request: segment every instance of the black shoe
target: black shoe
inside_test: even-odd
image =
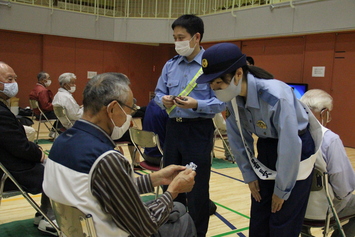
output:
[[[209,200],[209,215],[212,215],[216,213],[217,206],[216,205],[212,200]]]

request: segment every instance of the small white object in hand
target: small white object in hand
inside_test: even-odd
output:
[[[191,162],[190,163],[186,165],[187,170],[188,169],[193,169],[191,170],[196,171],[197,165],[195,163]]]

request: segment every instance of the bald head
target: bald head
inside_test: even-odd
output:
[[[8,99],[9,97],[2,92],[4,89],[4,84],[2,83],[11,83],[16,82],[17,78],[17,76],[14,71],[9,65],[5,63],[0,61],[0,83],[1,81],[0,86],[0,97],[4,99]]]

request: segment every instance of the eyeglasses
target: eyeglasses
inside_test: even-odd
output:
[[[119,104],[128,108],[132,110],[131,115],[134,115],[136,113],[138,109],[136,104],[132,104],[134,105],[132,107],[125,104],[121,102],[119,102]]]

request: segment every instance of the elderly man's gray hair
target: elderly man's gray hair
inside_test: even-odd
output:
[[[64,73],[60,75],[58,79],[60,85],[62,88],[65,84],[69,84],[71,80],[72,79],[76,79],[76,75],[72,73]]]
[[[323,109],[327,109],[331,111],[333,107],[333,98],[326,92],[320,89],[313,89],[309,90],[301,97],[300,101],[307,105],[311,110],[315,112],[319,112],[323,110]]]
[[[115,100],[122,103],[125,103],[128,97],[130,89],[130,82],[127,76],[121,73],[115,73],[106,73],[100,74],[92,78],[87,84],[84,90],[83,95],[83,100],[84,112],[89,111],[94,114],[96,114],[100,111],[103,106],[106,106],[110,103]]]
[[[42,81],[42,80],[46,79],[47,75],[47,73],[43,71],[41,72],[39,72],[37,76],[38,82]]]

